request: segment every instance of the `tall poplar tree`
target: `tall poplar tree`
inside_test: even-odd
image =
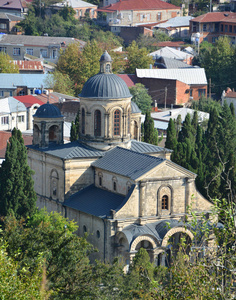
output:
[[[177,144],[176,131],[174,122],[171,117],[170,120],[168,124],[167,132],[167,136],[166,140],[165,145],[166,148],[171,149],[173,150],[176,146]]]
[[[31,216],[35,212],[36,206],[36,194],[34,190],[34,183],[32,177],[33,172],[30,168],[27,161],[27,153],[22,136],[20,131],[14,128],[11,136],[7,145],[5,159],[0,170],[0,191],[1,189],[0,198],[0,215],[5,216],[13,214],[18,218],[23,217],[25,218]]]

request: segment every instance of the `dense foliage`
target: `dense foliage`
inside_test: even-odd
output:
[[[167,134],[166,147],[174,150],[172,154],[172,160],[178,164],[198,174],[196,180],[196,184],[201,193],[210,199],[217,198],[222,199],[222,198],[235,200],[236,184],[236,122],[234,114],[227,104],[225,104],[218,112],[215,106],[211,106],[210,116],[206,130],[206,132],[202,126],[198,125],[197,116],[197,112],[195,112],[192,119],[189,114],[186,117],[181,130],[178,135],[178,143],[176,144],[175,136],[177,136],[172,119],[169,123]]]
[[[199,56],[195,59],[193,63],[199,65],[203,68],[205,68],[207,79],[211,78],[212,92],[216,93],[219,99],[223,91],[228,87],[228,86],[232,88],[236,88],[236,75],[235,71],[236,67],[236,48],[232,45],[227,37],[220,37],[214,45],[205,42],[200,45],[200,51]]]
[[[133,86],[129,88],[130,92],[132,95],[133,96],[131,100],[132,101],[137,104],[137,105],[143,114],[147,113],[146,112],[151,110],[151,107],[152,99],[144,85],[140,83],[138,83]]]
[[[36,207],[36,194],[34,190],[34,183],[32,177],[33,172],[30,168],[28,164],[27,157],[27,151],[20,130],[13,128],[12,135],[9,140],[6,151],[5,158],[0,169],[0,205],[1,209],[0,214],[2,216],[7,216],[11,214],[15,215],[17,218],[24,217],[28,217],[32,215],[35,211]]]
[[[11,59],[11,57],[7,54],[3,52],[0,52],[0,73],[19,73],[19,69],[17,65],[15,65]]]

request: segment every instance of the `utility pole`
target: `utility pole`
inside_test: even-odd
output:
[[[165,107],[164,107],[166,111],[166,106],[167,92],[167,87],[165,87]]]

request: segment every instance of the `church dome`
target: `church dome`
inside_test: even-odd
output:
[[[141,111],[137,105],[137,104],[132,101],[131,102],[131,113],[141,113]]]
[[[105,62],[111,62],[112,61],[111,57],[106,50],[101,57],[100,60],[100,62],[104,61]]]
[[[132,97],[128,88],[126,84],[123,79],[114,74],[99,73],[88,79],[84,86],[80,95],[79,96],[87,98],[104,98],[111,99],[128,98]]]
[[[34,117],[43,118],[59,118],[64,117],[62,116],[60,111],[59,108],[52,104],[47,103],[39,107],[36,112],[34,116]]]

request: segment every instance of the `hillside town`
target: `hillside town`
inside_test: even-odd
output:
[[[223,1],[135,0],[0,0],[0,221],[1,225],[0,254],[0,293],[2,299],[105,299],[236,299],[236,53],[236,2],[232,0]]]

